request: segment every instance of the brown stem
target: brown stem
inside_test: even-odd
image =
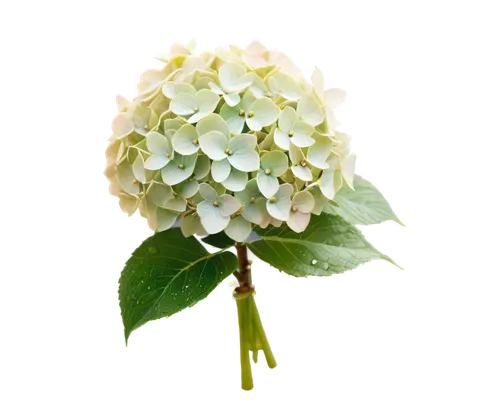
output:
[[[241,293],[249,292],[254,290],[254,285],[252,285],[251,267],[252,261],[248,259],[248,255],[247,248],[244,244],[238,243],[235,246],[237,250],[238,260],[238,270],[233,273],[238,280],[240,287],[236,289]]]

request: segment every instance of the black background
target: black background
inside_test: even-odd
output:
[[[398,369],[404,354],[392,354],[408,325],[405,309],[410,302],[408,288],[410,280],[408,273],[383,273],[383,265],[370,265],[368,273],[355,273],[352,281],[314,281],[310,291],[305,291],[303,281],[275,281],[258,264],[255,278],[265,280],[265,318],[273,320],[273,342],[281,344],[281,376],[263,376],[263,369],[257,369],[257,395],[261,398],[309,393],[334,395],[336,387],[349,380],[388,361]],[[128,240],[136,240],[136,233],[143,231],[143,225],[120,225],[118,216],[112,216],[110,201],[103,201],[103,185],[96,185],[94,189],[99,231],[103,234],[104,245],[99,246],[98,273],[93,277],[99,289],[92,295],[99,298],[99,327],[105,326],[107,334],[105,344],[101,335],[96,339],[102,347],[98,354],[108,354],[117,382],[123,383],[118,393],[125,394],[131,378],[130,387],[137,386],[144,394],[197,396],[236,398],[239,394],[231,392],[231,327],[232,309],[218,296],[216,305],[202,305],[201,313],[187,313],[183,321],[171,321],[168,329],[148,329],[144,336],[137,338],[137,353],[120,353],[119,322],[111,320],[110,290],[109,285],[111,264],[117,264],[129,251]],[[393,192],[393,199],[401,199],[401,215],[411,215],[408,170],[399,154],[404,150],[404,136],[399,132],[402,123],[394,109],[395,94],[402,68],[390,55],[394,50],[391,45],[379,41],[371,43],[368,36],[348,44],[339,39],[338,43],[318,39],[318,32],[298,30],[273,34],[264,32],[265,39],[281,39],[281,47],[295,47],[297,56],[304,56],[304,63],[311,63],[311,55],[321,55],[321,62],[329,64],[330,79],[344,79],[345,87],[353,88],[354,105],[345,105],[345,118],[361,129],[361,167],[383,184],[385,192]],[[127,87],[127,80],[134,79],[136,64],[142,64],[153,47],[165,47],[168,39],[175,40],[175,32],[162,31],[131,43],[126,40],[108,44],[103,53],[99,99],[101,112],[111,112],[111,88]],[[411,232],[394,233],[388,225],[384,231],[376,234],[404,264],[410,263],[409,248]],[[248,38],[248,31],[213,34],[201,31],[201,46],[205,47],[208,39],[244,40]],[[102,143],[102,130],[96,129],[96,143]],[[352,393],[357,390],[355,385],[347,389]]]

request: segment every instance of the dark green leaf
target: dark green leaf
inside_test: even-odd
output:
[[[325,207],[324,212],[339,215],[347,221],[355,225],[364,225],[377,224],[388,220],[392,220],[402,225],[404,225],[395,214],[387,201],[374,185],[360,176],[356,175],[354,179],[354,191],[345,185],[335,196],[334,201],[329,203],[328,207]]]
[[[202,241],[210,245],[221,249],[225,249],[229,247],[234,246],[235,242],[234,240],[230,238],[222,231],[219,233],[207,236],[203,238],[202,237]]]
[[[172,229],[157,233],[144,241],[140,247],[135,250],[132,256],[127,262],[120,279],[119,296],[126,341],[132,331],[149,321],[169,316],[185,308],[192,306],[204,298],[223,280],[237,268],[237,259],[235,255],[229,252],[222,252],[211,254],[193,237],[185,238],[179,229]]]
[[[393,260],[376,250],[364,237],[358,229],[338,216],[324,214],[320,216],[313,216],[307,230],[299,234],[284,226],[277,228],[256,229],[257,233],[263,237],[259,240],[248,243],[248,247],[259,258],[280,270],[294,276],[300,277],[313,275],[318,276],[327,276],[353,269],[359,265],[374,259],[384,259],[396,265]]]

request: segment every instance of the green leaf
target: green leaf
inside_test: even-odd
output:
[[[234,240],[230,238],[223,232],[219,232],[219,233],[206,236],[206,237],[202,238],[202,241],[208,244],[217,248],[223,249],[227,249],[229,247],[234,246],[235,242]]]
[[[335,196],[334,201],[324,211],[330,213],[337,214],[352,224],[359,225],[364,225],[377,224],[387,220],[392,220],[404,226],[404,225],[395,214],[387,201],[379,191],[368,181],[358,175],[354,176],[354,191],[345,185]]]
[[[278,269],[291,275],[299,277],[310,276],[327,276],[353,269],[359,265],[372,260],[379,259],[386,260],[396,265],[392,259],[376,250],[364,237],[359,229],[337,216],[325,214],[320,216],[312,216],[311,221],[305,231],[297,234],[287,227],[261,229],[257,227],[256,232],[263,237],[259,240],[248,243],[248,247],[256,256]]]
[[[126,342],[133,331],[149,321],[169,316],[195,304],[206,297],[213,289],[237,268],[237,258],[233,253],[223,251],[211,254],[193,237],[185,238],[178,228],[157,233],[144,241],[134,252],[132,256],[127,262],[120,279],[119,297],[125,331]]]

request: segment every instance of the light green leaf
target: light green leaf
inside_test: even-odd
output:
[[[261,168],[265,171],[270,169],[270,175],[277,177],[281,176],[287,171],[288,167],[288,158],[285,153],[277,150],[273,150],[275,151],[270,151],[263,154],[260,160],[261,162]]]
[[[343,187],[336,195],[331,208],[337,214],[352,224],[357,225],[364,225],[377,224],[389,220],[394,221],[401,225],[404,225],[395,214],[387,201],[374,185],[360,176],[355,174],[354,181],[354,191],[347,187]]]
[[[393,260],[378,251],[368,243],[362,234],[355,226],[351,225],[340,217],[331,215],[313,216],[307,228],[303,233],[296,233],[286,227],[261,229],[257,227],[256,232],[261,235],[261,239],[248,244],[249,249],[258,257],[278,269],[291,275],[299,277],[310,276],[327,276],[353,269],[359,265],[375,259],[381,259],[386,260],[396,265]]]
[[[219,252],[211,255],[195,238],[185,238],[179,229],[171,229],[165,232],[157,233],[144,241],[127,262],[120,279],[119,296],[125,332],[127,342],[131,332],[148,322],[157,319],[170,316],[186,308],[194,305],[199,301],[203,299],[221,282],[237,268],[237,259],[235,255],[229,252]]]

